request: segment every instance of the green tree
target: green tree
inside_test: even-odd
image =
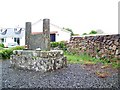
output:
[[[88,34],[97,34],[97,31],[93,30]]]
[[[68,28],[62,28],[64,29],[70,32],[71,32],[71,36],[75,34],[73,32],[72,29]]]
[[[83,33],[82,35],[87,35],[87,33]]]

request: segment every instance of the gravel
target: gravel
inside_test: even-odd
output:
[[[6,61],[0,62],[0,67],[2,64],[2,72],[0,72],[0,74],[2,77],[2,88],[117,88],[119,87],[118,82],[118,73],[114,73],[112,76],[105,78],[99,78],[93,73],[91,73],[86,70],[82,68],[80,64],[68,64],[68,67],[66,68],[60,69],[56,71],[49,72],[43,73],[32,71],[24,70],[14,69],[10,67],[10,63],[9,60],[4,60]]]

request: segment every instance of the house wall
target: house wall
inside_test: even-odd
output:
[[[6,46],[8,43],[14,43],[14,38],[16,37],[11,38],[13,37],[8,37],[6,38],[5,39],[4,45]],[[21,39],[20,37],[20,46],[26,45],[25,44],[25,37],[24,35]],[[0,43],[2,43],[1,40],[0,38]]]
[[[56,42],[63,41],[69,41],[71,36],[71,33],[69,31],[65,30],[64,29],[59,27],[58,25],[58,27],[53,25],[50,25],[50,31],[57,31],[59,33],[56,33]]]
[[[6,39],[5,37],[5,41],[3,43],[5,47],[6,47],[8,43],[13,43],[14,42],[14,38],[10,37],[7,37]]]
[[[25,44],[25,37],[21,37],[23,38],[20,38],[20,46],[24,46]]]
[[[70,39],[70,33],[68,32],[59,30],[58,33],[56,33],[55,37],[56,35],[56,42],[63,41],[69,41]],[[20,46],[26,45],[25,44],[25,30],[24,33],[23,37],[20,37]],[[7,37],[6,40],[5,44],[6,43],[10,43],[14,42],[14,37],[12,40],[12,37]],[[34,41],[35,40],[31,41],[34,42]],[[38,46],[38,45],[37,44],[37,46]]]
[[[25,44],[25,31],[23,37],[20,38],[20,46],[24,46]]]
[[[7,33],[4,35],[0,34],[0,43],[2,43],[1,39],[4,38],[5,38],[5,40],[4,44],[7,45],[9,43],[14,43],[14,38],[19,38],[20,40],[20,46],[26,45],[25,44],[25,32],[24,28],[22,29],[21,34],[15,34],[14,29],[15,28],[7,28]]]
[[[70,32],[60,30],[60,32],[59,30],[57,34],[56,32],[56,42],[63,41],[69,41],[71,36],[70,37]]]
[[[13,43],[14,42],[14,38],[10,37],[7,37],[6,40],[5,44],[6,43]]]
[[[56,33],[56,42],[63,41],[69,41],[71,36],[70,32],[69,32],[65,30],[63,32],[62,28],[57,27],[50,24],[50,31],[57,31],[59,33]],[[32,28],[33,32],[42,32],[43,30],[43,23],[41,22],[38,23],[40,24],[33,25]],[[58,34],[59,34],[59,35],[58,36]]]

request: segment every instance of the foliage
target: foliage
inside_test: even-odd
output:
[[[0,50],[0,56],[4,59],[9,59],[11,57],[9,56],[13,54],[13,50],[23,50],[25,48],[22,46],[17,46],[13,48],[11,48]]]
[[[9,49],[4,49],[6,50],[2,50],[1,54],[3,59],[7,59],[10,58],[11,53],[12,55],[13,50]]]
[[[97,34],[97,31],[93,30],[92,30],[88,33],[90,34],[85,33],[81,34],[84,35],[95,34]]]
[[[59,42],[51,42],[50,45],[51,43],[51,48],[55,48],[58,47],[59,49],[66,50],[66,42],[65,41],[61,41]]]
[[[79,36],[79,34],[73,34],[75,35],[71,35],[74,36]]]
[[[0,47],[3,47],[4,49],[4,44],[2,43],[0,43]]]
[[[59,46],[59,42],[50,42],[51,46],[51,47],[55,48],[53,47],[58,47]]]
[[[71,54],[73,53],[64,52],[65,56],[67,57],[68,63],[81,63],[80,60],[81,62],[81,57],[79,55]]]
[[[88,34],[97,34],[97,31],[93,30]]]
[[[22,50],[26,47],[22,46],[17,46],[10,49],[14,50]]]
[[[4,47],[0,47],[0,50],[4,49],[2,48]]]
[[[59,47],[62,49],[66,48],[66,42],[65,41],[61,41],[60,43],[59,41]]]
[[[70,32],[71,32],[71,36],[74,35],[73,30],[69,28],[62,28],[64,29]]]
[[[87,33],[83,33],[82,35],[87,35]]]
[[[93,63],[91,64],[99,63],[99,62],[104,64],[105,65],[110,65],[114,68],[120,68],[120,63],[116,62],[109,62],[109,60],[105,59],[107,60],[103,59],[105,60],[101,59],[98,59],[94,57],[92,57],[85,53],[81,54],[71,53],[66,52],[64,53],[67,58],[68,62],[71,63],[79,63],[86,64],[86,62]]]

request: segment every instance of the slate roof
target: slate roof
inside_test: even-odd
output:
[[[26,29],[20,28],[3,28],[5,29],[0,29],[0,38],[14,37],[19,37],[19,38],[24,36],[24,32],[25,34],[24,30]]]

